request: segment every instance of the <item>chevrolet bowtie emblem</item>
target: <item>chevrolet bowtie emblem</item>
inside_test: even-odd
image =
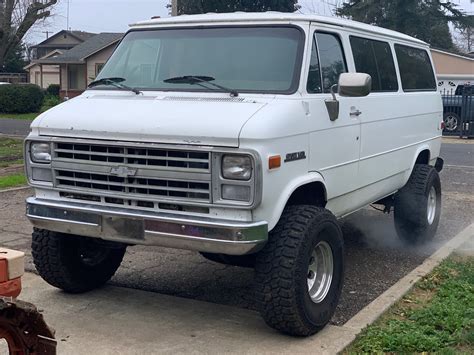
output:
[[[135,176],[137,172],[137,169],[132,169],[125,166],[118,166],[120,167],[115,167],[111,168],[110,173],[112,175],[124,178],[132,176]]]

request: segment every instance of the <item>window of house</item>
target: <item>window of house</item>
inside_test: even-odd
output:
[[[403,91],[433,91],[437,90],[436,82],[433,68],[427,51],[422,49],[396,44],[395,49],[398,61],[402,83]]]
[[[310,69],[308,78],[307,89],[308,93],[329,93],[332,86],[338,83],[339,77],[341,73],[347,72],[347,67],[341,42],[339,36],[335,34],[320,32],[316,32],[313,39],[313,44],[311,56]]]
[[[95,68],[95,76],[97,76],[100,72],[104,66],[106,64],[104,63],[96,63]]]
[[[356,70],[357,72],[369,74],[372,78],[372,92],[393,92],[398,91],[398,82],[392,53],[389,44],[385,42],[351,36],[350,39]]]

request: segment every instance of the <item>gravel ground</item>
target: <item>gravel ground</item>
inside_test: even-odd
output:
[[[371,209],[364,209],[341,221],[346,243],[346,279],[341,300],[332,323],[338,325],[343,324],[365,306],[421,263],[429,255],[442,244],[454,236],[474,220],[474,159],[472,154],[462,161],[462,167],[456,166],[459,153],[466,157],[467,151],[472,151],[472,145],[450,145],[446,152],[445,157],[447,166],[441,175],[444,196],[442,217],[436,238],[431,244],[416,248],[407,248],[400,244],[394,230],[392,215],[385,215]],[[221,265],[205,260],[198,253],[161,248],[132,247],[128,250],[123,264],[111,282],[116,285],[251,309],[255,308],[252,287],[254,270]],[[24,199],[31,194],[30,190],[0,194],[0,244],[27,252],[27,270],[34,271],[29,250],[31,228],[24,216]]]

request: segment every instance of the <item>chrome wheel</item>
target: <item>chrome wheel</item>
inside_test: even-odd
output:
[[[427,217],[428,223],[430,226],[434,222],[436,214],[437,196],[435,187],[433,186],[432,186],[429,193],[428,197],[427,206]]]
[[[326,242],[323,241],[318,243],[311,254],[308,270],[307,281],[309,294],[313,303],[321,303],[327,295],[329,291],[333,277],[333,254],[330,245]]]
[[[449,114],[444,117],[445,126],[445,130],[450,131],[455,131],[458,127],[458,117],[454,115],[450,114]]]

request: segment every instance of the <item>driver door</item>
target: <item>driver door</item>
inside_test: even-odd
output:
[[[361,130],[358,107],[361,98],[337,97],[339,104],[339,117],[332,122],[324,101],[332,98],[331,87],[338,82],[340,74],[348,71],[347,63],[341,35],[336,31],[321,31],[313,28],[311,61],[308,76],[307,88],[309,109],[312,128],[310,135],[310,170],[319,172],[324,178],[326,183],[328,203],[327,207],[338,217],[352,211],[358,206],[354,194],[358,187],[358,177]]]

